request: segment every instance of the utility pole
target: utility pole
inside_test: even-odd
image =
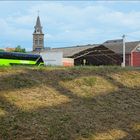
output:
[[[122,67],[125,67],[125,35],[122,36],[123,42],[123,60]]]

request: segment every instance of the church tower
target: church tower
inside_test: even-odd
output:
[[[44,35],[42,31],[42,26],[41,25],[40,18],[38,15],[37,19],[36,24],[34,27],[35,29],[33,35],[33,51],[39,51],[43,49],[44,49]]]

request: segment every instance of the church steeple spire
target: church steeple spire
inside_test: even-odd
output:
[[[41,33],[42,35],[42,28],[40,20],[40,17],[38,15],[36,22],[36,24],[34,28],[35,28],[34,33]]]
[[[34,26],[33,41],[33,51],[39,51],[43,49],[44,49],[44,35],[42,31],[42,28],[39,15],[38,16],[36,21],[36,25]]]

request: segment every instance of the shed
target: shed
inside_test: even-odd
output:
[[[85,64],[88,65],[121,65],[122,61],[123,53],[123,45],[122,40],[118,40],[120,41],[107,41],[104,43],[95,47],[84,50],[77,53],[72,56],[73,57],[75,61],[75,65],[84,65],[84,61],[86,61]],[[126,42],[126,56],[125,54],[126,60],[126,65],[129,66],[140,66],[140,55],[138,50],[140,50],[138,46],[139,46],[140,42],[140,41],[135,41],[133,42]]]

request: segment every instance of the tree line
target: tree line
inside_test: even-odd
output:
[[[11,50],[8,51],[10,52],[17,52],[26,53],[26,49],[21,47],[19,44],[16,48],[15,46],[15,49]],[[0,52],[5,52],[5,50],[4,49],[0,49]]]

